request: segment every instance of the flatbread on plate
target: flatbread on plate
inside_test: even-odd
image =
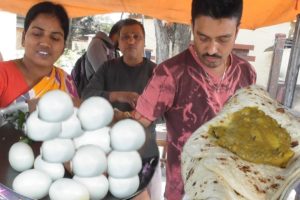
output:
[[[293,184],[300,176],[300,140],[300,120],[295,117],[284,107],[276,101],[272,99],[266,91],[258,86],[255,85],[239,90],[230,99],[226,104],[221,112],[214,118],[206,123],[196,130],[185,144],[182,155],[182,173],[186,195],[191,199],[207,199],[238,200],[242,199],[255,200],[273,200],[282,199],[289,185]],[[275,119],[280,126],[286,129],[291,138],[291,150],[295,153],[284,168],[263,164],[252,163],[242,159],[230,151],[217,145],[214,138],[208,134],[209,127],[219,125],[223,123],[234,113],[246,107],[256,107],[267,115]]]

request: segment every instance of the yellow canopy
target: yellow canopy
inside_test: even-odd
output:
[[[70,17],[75,17],[116,12],[122,12],[137,13],[168,21],[189,24],[191,19],[190,12],[191,0],[56,0],[55,2],[62,4],[67,10]],[[300,3],[298,4],[298,0],[244,0],[244,10],[241,27],[249,29],[255,29],[260,27],[272,25],[295,20],[296,16],[299,12]],[[40,1],[37,0],[0,0],[0,10],[8,11],[22,15],[25,15],[30,6]]]

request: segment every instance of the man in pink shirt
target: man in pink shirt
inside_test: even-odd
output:
[[[168,145],[167,150],[166,186],[165,197],[169,200],[181,200],[184,193],[183,184],[181,173],[181,154],[183,146],[192,133],[204,123],[217,115],[229,97],[233,95],[237,89],[256,83],[256,74],[252,66],[246,61],[231,53],[239,28],[243,4],[242,0],[193,0],[192,5],[192,29],[194,37],[194,42],[183,52],[157,66],[152,77],[141,96],[138,99],[136,109],[132,112],[131,116],[142,123],[146,128],[153,121],[161,116],[165,116],[168,135],[167,136]]]

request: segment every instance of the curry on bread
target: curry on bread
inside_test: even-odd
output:
[[[226,200],[244,199],[255,200],[263,199],[270,200],[282,199],[288,187],[300,178],[300,147],[299,143],[300,139],[300,120],[289,113],[289,110],[271,98],[263,88],[254,85],[250,87],[239,90],[226,104],[221,112],[216,117],[209,121],[194,132],[185,145],[182,155],[182,174],[185,186],[185,191],[190,199],[201,199],[212,198]]]

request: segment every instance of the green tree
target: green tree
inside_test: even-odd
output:
[[[189,25],[187,25],[176,23],[166,23],[160,20],[156,19],[154,19],[155,32],[156,38],[156,44],[165,44],[163,45],[157,45],[156,48],[156,62],[159,63],[181,52],[187,48],[190,43],[191,37],[191,30]]]
[[[88,17],[74,18],[72,19],[71,26],[70,37],[74,40],[84,37],[89,34],[94,34],[101,29],[100,24],[94,18],[94,16],[86,16]]]
[[[72,49],[72,42],[78,40],[87,40],[88,35],[92,34],[96,34],[98,31],[102,31],[108,34],[113,24],[113,21],[108,18],[98,15],[94,15],[96,16],[91,16],[76,18],[71,19],[70,22],[70,26],[69,35],[68,39],[66,43],[66,48],[62,57],[58,60],[56,64],[59,66],[63,67],[67,67],[74,66],[74,65],[76,61],[85,51],[85,50],[80,49],[75,44],[75,48]]]

